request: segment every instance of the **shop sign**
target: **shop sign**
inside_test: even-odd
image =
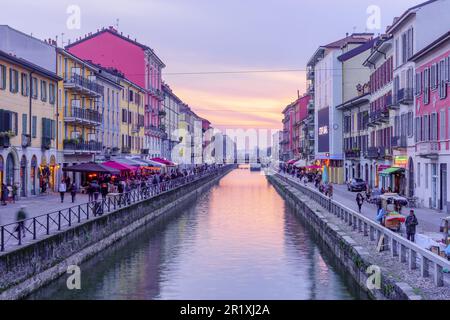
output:
[[[395,167],[402,168],[406,168],[408,163],[408,157],[403,155],[399,155],[401,156],[394,156],[394,162],[393,166]]]
[[[382,172],[383,171],[386,169],[390,168],[390,165],[378,165],[378,169],[377,167],[378,172]]]

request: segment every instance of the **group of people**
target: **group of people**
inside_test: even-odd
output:
[[[290,175],[293,177],[298,179],[303,182],[305,186],[309,183],[314,183],[314,186],[317,190],[332,199],[333,193],[333,185],[328,182],[323,182],[322,175],[319,171],[313,171],[309,170],[307,171],[301,168],[298,168],[292,165],[280,164],[279,172],[284,172],[282,173]]]
[[[2,183],[1,188],[1,205],[6,206],[7,202],[14,203],[17,199],[18,193],[18,189],[19,189],[17,184],[10,184],[6,185],[5,183]]]
[[[130,175],[118,177],[108,175],[104,175],[97,179],[93,179],[85,183],[82,187],[86,194],[88,194],[89,202],[97,201],[101,196],[104,200],[109,193],[119,194],[128,193],[133,190],[139,189],[144,192],[152,186],[161,185],[164,187],[164,183],[184,177],[200,174],[217,166],[205,164],[187,169],[173,169],[169,172],[159,172],[151,171],[145,174]],[[76,183],[71,181],[70,177],[64,177],[61,181],[59,188],[61,203],[64,203],[65,194],[69,192],[71,195],[72,204],[75,202],[77,193],[80,191]]]

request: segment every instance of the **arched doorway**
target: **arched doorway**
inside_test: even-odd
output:
[[[408,195],[409,197],[413,197],[415,192],[414,172],[414,164],[412,159],[410,156],[408,163]]]
[[[31,160],[30,170],[31,188],[31,193],[32,195],[36,195],[37,194],[36,189],[37,168],[37,158],[34,154]]]
[[[25,197],[27,196],[27,160],[25,155],[23,155],[20,162],[20,196]]]
[[[9,185],[13,186],[15,183],[15,176],[14,178],[15,168],[14,158],[12,154],[13,153],[9,153],[7,157],[6,164],[6,175],[5,173],[6,180],[6,184]]]

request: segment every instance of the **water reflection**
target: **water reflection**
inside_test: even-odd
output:
[[[235,170],[223,179],[206,194],[128,237],[82,265],[82,290],[70,291],[65,288],[66,276],[33,294],[32,299],[352,299],[360,297],[336,268],[333,260],[318,246],[311,233],[262,175],[244,170]]]

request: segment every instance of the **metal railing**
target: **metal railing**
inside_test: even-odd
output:
[[[78,86],[84,89],[86,89],[98,95],[103,95],[104,93],[104,87],[95,81],[89,79],[77,74],[71,74],[73,75],[65,80],[65,84],[73,85]]]
[[[449,261],[430,251],[423,248],[392,231],[353,210],[309,187],[303,186],[298,182],[281,174],[276,174],[282,179],[291,185],[295,184],[295,188],[299,190],[309,198],[312,199],[324,208],[330,213],[341,219],[345,223],[352,227],[353,230],[363,234],[364,236],[369,237],[370,241],[378,243],[383,236],[386,250],[392,257],[398,258],[399,262],[407,264],[408,270],[420,269],[420,273],[423,278],[428,278],[432,275],[434,285],[439,287],[444,285],[444,269],[450,270],[450,261]]]
[[[101,113],[96,110],[92,109],[83,108],[72,106],[65,110],[65,118],[73,118],[94,122],[100,124],[102,123],[102,119],[103,117]]]
[[[113,195],[106,196],[105,198],[59,210],[53,212],[0,226],[0,252],[4,252],[8,245],[14,245],[20,246],[24,244],[22,240],[27,239],[37,240],[40,236],[44,236],[52,234],[93,219],[99,216],[111,213],[119,209],[129,207],[139,202],[147,200],[157,196],[161,194],[192,183],[206,176],[216,176],[230,168],[232,165],[222,166],[208,169],[200,173],[162,182],[154,185],[150,184],[143,188],[139,187],[129,192]]]

